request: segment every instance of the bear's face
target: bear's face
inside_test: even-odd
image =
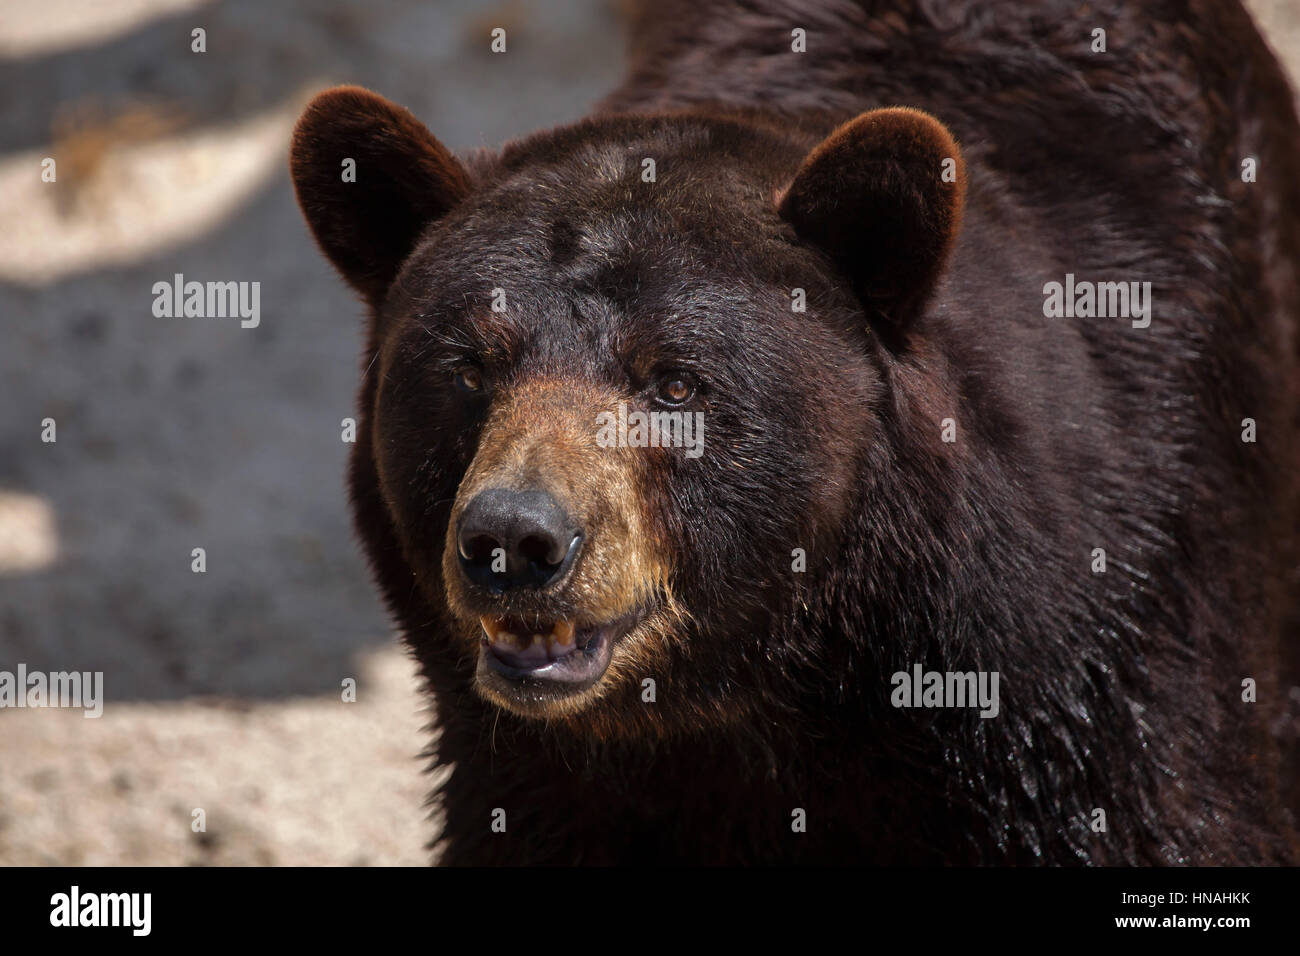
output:
[[[641,182],[639,155],[600,132],[591,143],[484,183],[427,235],[406,262],[383,305],[373,444],[379,478],[409,561],[429,601],[447,600],[468,653],[477,653],[477,687],[502,706],[547,714],[575,708],[616,690],[637,700],[643,680],[680,687],[670,668],[681,658],[726,660],[723,648],[754,644],[766,632],[774,594],[792,590],[792,551],[830,538],[842,518],[860,445],[868,439],[873,374],[854,311],[816,258],[794,243],[763,182],[693,142],[703,160],[658,146],[659,182]],[[803,313],[791,309],[796,279],[813,306]],[[707,685],[740,676],[690,670]],[[710,193],[712,206],[689,200]]]
[[[826,207],[824,197],[848,186],[840,157],[847,126],[810,155],[775,131],[697,115],[590,122],[525,141],[465,169],[403,111],[363,91],[341,90],[318,98],[299,125],[293,160],[300,201],[325,251],[373,309],[363,440],[359,443],[413,587],[450,629],[433,637],[415,635],[422,622],[404,621],[414,639],[446,641],[447,657],[482,697],[517,714],[549,718],[580,716],[583,726],[683,723],[742,713],[766,661],[810,649],[774,647],[774,615],[786,616],[841,536],[884,387],[869,319],[913,307],[948,250],[934,249],[928,271],[911,261],[888,270],[888,244],[846,239],[842,197]],[[900,190],[892,183],[847,214],[897,218]],[[960,210],[959,199],[943,224],[900,220],[896,241],[929,227],[950,240]],[[334,182],[341,157],[357,157],[356,182]]]

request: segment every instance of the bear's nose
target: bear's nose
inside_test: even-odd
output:
[[[462,512],[457,529],[457,538],[460,566],[470,582],[497,593],[516,588],[543,588],[557,585],[574,563],[583,536],[552,496],[541,490],[516,490],[496,488],[482,491],[473,498]]]

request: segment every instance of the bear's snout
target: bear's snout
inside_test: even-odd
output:
[[[525,715],[550,717],[574,712],[608,689],[622,669],[620,660],[647,660],[651,645],[661,648],[679,615],[669,587],[670,563],[644,488],[656,449],[603,447],[598,440],[599,414],[629,397],[580,380],[548,378],[516,382],[498,393],[478,438],[475,454],[458,489],[445,539],[442,568],[448,604],[477,648],[475,687],[498,705]]]

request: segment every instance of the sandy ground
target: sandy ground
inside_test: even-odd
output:
[[[615,0],[483,3],[146,0],[8,2],[0,6],[0,535],[0,669],[103,671],[106,701],[102,719],[54,709],[0,711],[0,864],[420,864],[434,830],[423,801],[430,784],[419,758],[430,716],[373,593],[347,524],[340,420],[351,412],[361,310],[313,249],[298,216],[284,164],[288,130],[308,95],[334,82],[361,82],[409,106],[455,149],[488,144],[581,115],[619,76],[622,44]],[[189,279],[261,282],[261,324],[244,330],[236,319],[154,319],[152,285],[179,272]],[[1254,0],[1274,47],[1300,66],[1300,0]],[[507,27],[508,55],[486,53],[488,30]],[[39,180],[44,157],[56,159],[57,182]],[[207,53],[190,51],[195,27],[206,29]],[[341,684],[356,680],[357,702],[342,701]],[[192,571],[194,548],[205,549],[206,572]],[[54,419],[56,442],[40,440],[46,418]],[[194,811],[204,811],[206,831],[193,829]]]

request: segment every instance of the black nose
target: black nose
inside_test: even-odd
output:
[[[457,539],[460,564],[467,578],[473,583],[496,592],[519,588],[542,588],[558,583],[574,562],[582,539],[580,531],[572,525],[564,511],[549,494],[538,490],[519,491],[503,489],[488,489],[475,496],[465,508],[459,520]]]

